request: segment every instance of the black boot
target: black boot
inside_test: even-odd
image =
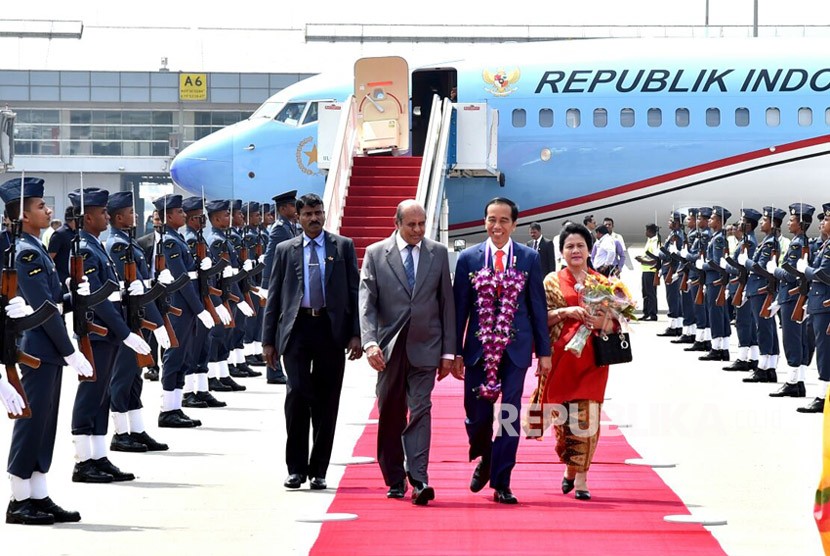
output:
[[[31,498],[20,501],[10,501],[6,513],[6,524],[39,525],[51,525],[55,523],[55,516],[40,509]]]
[[[221,382],[219,378],[212,377],[208,379],[209,391],[215,391],[226,392],[233,391],[231,387]]]
[[[111,451],[128,452],[147,452],[147,447],[145,444],[138,442],[127,433],[117,433],[113,435],[110,447]]]
[[[39,510],[52,515],[55,523],[71,523],[78,522],[82,519],[78,511],[69,511],[64,509],[59,506],[48,497],[41,499],[31,499],[33,505]]]
[[[770,397],[790,397],[801,398],[806,397],[806,389],[803,381],[799,381],[795,383],[786,383],[783,385],[776,391],[769,394]]]
[[[193,408],[206,408],[209,406],[204,401],[200,400],[195,392],[189,392],[184,394],[182,401],[182,407]]]
[[[205,407],[212,408],[222,407],[226,407],[228,403],[218,400],[208,392],[195,392],[195,398],[199,401],[205,404]]]
[[[695,339],[693,335],[681,335],[680,337],[670,341],[675,344],[691,344],[695,343]]]
[[[146,446],[148,451],[166,451],[170,448],[167,444],[161,443],[152,438],[145,430],[140,433],[130,433],[130,435],[135,441],[140,442]]]
[[[223,377],[218,380],[223,384],[228,387],[233,391],[246,391],[246,386],[237,383],[229,376],[227,377]]]
[[[699,341],[695,341],[690,347],[684,348],[684,351],[690,352],[697,351],[708,351],[712,348],[707,347],[705,342]]]
[[[734,362],[729,365],[722,367],[723,370],[728,371],[747,371],[751,369],[749,362],[738,359],[737,358]]]

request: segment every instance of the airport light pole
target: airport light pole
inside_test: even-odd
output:
[[[753,5],[754,5],[753,24],[753,37],[758,38],[758,0],[754,0]]]

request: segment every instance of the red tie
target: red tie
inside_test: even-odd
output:
[[[494,255],[495,255],[495,261],[494,268],[496,272],[501,273],[505,270],[503,259],[505,254],[502,250],[497,250]]]

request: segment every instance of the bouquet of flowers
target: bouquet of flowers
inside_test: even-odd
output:
[[[610,318],[615,318],[619,321],[622,328],[626,329],[629,321],[637,319],[634,315],[636,303],[628,289],[622,281],[615,277],[607,278],[600,276],[589,274],[583,284],[576,287],[580,297],[580,305],[593,315],[603,312]],[[565,348],[579,358],[593,330],[583,323]]]

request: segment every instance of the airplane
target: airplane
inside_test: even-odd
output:
[[[786,206],[802,201],[819,207],[830,199],[825,183],[830,165],[830,63],[825,60],[830,41],[819,39],[666,39],[606,39],[508,44],[479,58],[472,46],[466,59],[412,70],[410,87],[411,153],[420,155],[432,92],[447,96],[456,87],[457,103],[484,102],[499,113],[498,168],[502,178],[453,178],[446,181],[450,238],[481,238],[484,204],[494,196],[505,196],[519,203],[521,225],[539,221],[548,235],[556,234],[565,218],[581,223],[584,215],[614,218],[616,232],[641,238],[646,223],[663,224],[671,211],[688,207],[723,205],[738,219],[742,207]],[[325,175],[317,166],[317,101],[341,101],[354,91],[352,73],[320,74],[288,87],[265,101],[248,119],[218,131],[186,147],[171,164],[172,179],[183,189],[210,197],[265,198],[287,189],[323,194]]]

